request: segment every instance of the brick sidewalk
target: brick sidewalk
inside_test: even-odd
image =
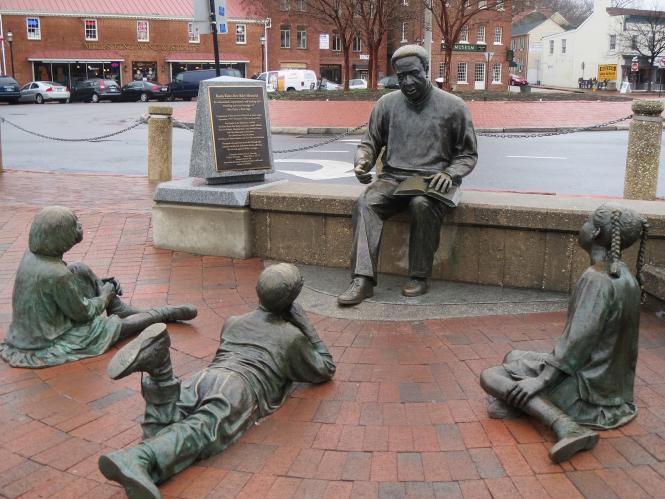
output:
[[[160,487],[166,497],[188,498],[221,497],[327,498],[360,497],[550,497],[568,499],[580,497],[663,497],[665,485],[665,373],[665,339],[663,323],[644,313],[637,383],[638,419],[620,430],[604,432],[597,448],[561,465],[553,465],[546,456],[553,434],[530,420],[497,421],[486,419],[485,397],[478,384],[478,372],[495,363],[511,348],[548,350],[561,331],[565,315],[558,313],[396,323],[349,321],[312,316],[325,342],[330,345],[339,368],[333,383],[317,386],[300,386],[284,407],[255,427],[226,452],[192,467]],[[215,352],[222,323],[227,316],[242,313],[256,306],[254,287],[263,262],[255,259],[243,261],[199,256],[155,249],[151,243],[150,194],[153,188],[144,178],[10,172],[0,174],[0,338],[10,322],[12,278],[25,247],[30,220],[40,206],[57,202],[75,207],[85,227],[85,240],[68,259],[82,259],[100,273],[117,276],[133,304],[148,305],[188,301],[199,305],[199,317],[190,323],[170,327],[176,373],[184,378],[207,363]],[[136,442],[141,432],[137,422],[143,410],[138,375],[113,383],[104,373],[111,354],[43,371],[12,369],[0,362],[0,497],[125,497],[119,488],[103,479],[97,470],[98,454]]]
[[[476,128],[554,127],[587,126],[602,123],[629,115],[632,102],[572,101],[517,102],[501,101],[483,102],[467,102]],[[292,101],[274,100],[269,103],[271,127],[354,127],[367,122],[374,102],[360,101]],[[191,106],[178,108],[174,112],[174,117],[182,121],[194,122],[196,104],[192,102]]]

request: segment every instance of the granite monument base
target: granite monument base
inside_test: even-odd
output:
[[[271,186],[285,181],[270,177],[266,182],[225,185],[208,185],[204,179],[190,177],[160,184],[155,192],[154,199],[156,203],[153,209],[153,233],[154,245],[160,248],[213,256],[224,256],[236,258],[249,258],[254,256],[252,216],[249,206],[250,191]]]

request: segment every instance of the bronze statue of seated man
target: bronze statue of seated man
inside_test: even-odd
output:
[[[122,288],[114,278],[101,279],[84,263],[65,264],[62,256],[83,239],[83,230],[75,214],[68,208],[52,206],[43,209],[34,217],[29,234],[29,249],[25,252],[16,275],[12,299],[12,319],[6,338],[0,345],[0,357],[14,367],[43,368],[102,354],[119,340],[137,334],[151,324],[192,319],[198,314],[196,308],[190,305],[157,307],[152,309],[138,309],[121,301]]]
[[[242,316],[230,317],[224,324],[219,348],[211,364],[183,385],[173,375],[169,352],[170,341],[165,325],[153,325],[120,350],[109,364],[108,373],[115,380],[136,372],[145,372],[149,374],[142,379],[142,394],[147,404],[143,421],[144,439],[139,445],[100,456],[99,468],[106,478],[121,483],[131,498],[161,498],[155,483],[162,482],[196,462],[223,451],[260,419],[277,410],[286,400],[295,382],[321,383],[331,380],[336,369],[332,357],[299,305],[294,301],[302,289],[302,278],[297,268],[289,264],[278,264],[264,269],[257,284],[260,308]]]
[[[581,450],[591,449],[599,441],[595,430],[614,429],[631,421],[637,414],[634,398],[634,384],[638,350],[639,319],[641,298],[642,270],[648,226],[640,216],[629,208],[603,205],[596,210],[584,224],[579,233],[579,245],[589,253],[591,264],[582,275],[571,298],[564,331],[550,354],[514,350],[505,357],[503,365],[483,370],[480,379],[482,388],[495,398],[488,406],[489,416],[497,418],[515,417],[525,413],[536,418],[553,430],[558,442],[550,449],[550,457],[556,463],[565,461]],[[638,240],[640,244],[636,279],[621,259],[621,251]]]

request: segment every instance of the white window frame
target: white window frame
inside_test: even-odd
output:
[[[502,76],[502,64],[500,63],[494,63],[492,66],[492,84],[501,84]],[[498,72],[498,79],[496,78],[497,74]]]
[[[611,34],[609,37],[609,50],[616,50],[617,40],[617,35],[615,34]]]
[[[280,10],[283,11],[289,11],[290,9],[290,0],[281,0],[280,3]]]
[[[440,78],[444,78],[445,76],[445,63],[439,63],[438,68],[438,77]]]
[[[486,70],[487,72],[486,64],[483,62],[476,62],[474,65],[474,82],[482,82],[484,83],[486,79]],[[478,77],[481,76],[481,78]]]
[[[503,30],[501,26],[496,26],[494,30],[494,45],[502,45]]]
[[[552,55],[554,54],[554,40],[549,40],[549,54]]]
[[[496,3],[496,11],[502,12],[505,11],[505,7],[504,2],[503,0],[498,0]]]
[[[200,43],[200,33],[194,31],[194,23],[189,21],[188,26],[188,42],[191,43]]]
[[[457,84],[467,84],[468,74],[468,66],[467,62],[458,62],[457,65]],[[463,74],[464,79],[459,78]]]
[[[342,48],[341,36],[337,33],[333,33],[331,37],[331,50],[337,52],[341,52]]]
[[[307,27],[301,25],[296,27],[296,49],[307,49]]]
[[[246,45],[247,43],[247,28],[246,24],[236,24],[235,27],[236,44],[241,44]]]
[[[478,8],[479,10],[486,9],[487,7],[487,0],[478,0]]]
[[[486,29],[485,25],[479,25],[477,29],[477,44],[486,44]]]
[[[561,39],[561,54],[566,54],[567,46],[567,39]]]
[[[83,18],[84,33],[84,37],[85,41],[98,41],[99,39],[99,31],[98,20],[94,18],[85,18],[84,20]],[[94,22],[94,30],[95,34],[94,38],[88,36],[88,30],[87,23],[89,22]]]
[[[150,34],[149,21],[145,20],[137,20],[137,42],[149,42],[150,40]],[[142,40],[140,34],[144,31],[139,29],[140,23],[145,23],[145,30],[146,38]]]
[[[300,12],[306,12],[306,1],[304,0],[296,0],[296,10]]]
[[[41,40],[41,21],[39,17],[33,17],[26,17],[26,32],[28,40]],[[32,28],[33,32],[29,26],[29,20],[37,20],[37,28]]]
[[[469,30],[468,26],[463,26],[460,31],[459,36],[458,43],[468,43],[469,37]]]
[[[280,25],[280,48],[287,49],[291,48],[291,25]],[[286,38],[284,35],[286,32]]]
[[[408,26],[408,22],[402,22],[401,33],[401,43],[407,43],[408,41],[407,36]]]
[[[360,35],[361,34],[355,34],[353,39],[352,42],[352,52],[362,52],[362,39]]]

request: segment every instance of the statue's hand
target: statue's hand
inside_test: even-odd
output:
[[[441,172],[430,177],[429,187],[438,191],[444,193],[448,191],[452,185],[452,178],[447,173]]]
[[[507,392],[506,401],[511,405],[518,408],[522,408],[536,395],[545,388],[545,384],[541,378],[537,377],[533,378],[527,378],[517,381],[513,387]]]
[[[354,172],[359,182],[366,184],[371,182],[373,176],[368,172],[372,169],[369,163],[366,159],[362,159],[358,161],[354,168]]]
[[[115,294],[119,296],[122,296],[123,292],[121,285],[115,277],[106,277],[108,278],[103,278],[100,280],[104,283],[109,283],[113,284],[115,290]]]
[[[303,332],[311,341],[318,340],[318,335],[308,319],[304,310],[300,304],[295,301],[291,306],[289,313],[285,320],[287,320]]]
[[[105,301],[107,305],[111,302],[116,295],[115,286],[110,282],[105,282],[102,286],[100,291],[100,295]]]

